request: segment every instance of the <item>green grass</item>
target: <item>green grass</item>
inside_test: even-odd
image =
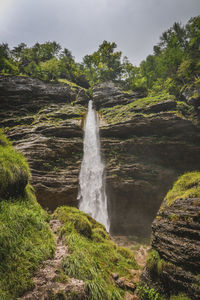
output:
[[[32,279],[33,273],[38,267],[41,262],[53,255],[55,244],[50,228],[46,221],[47,215],[35,201],[33,194],[29,191],[27,191],[25,197],[17,199],[18,200],[12,203],[12,200],[6,201],[1,201],[0,206],[0,287],[1,300],[16,299],[16,297],[22,295],[22,293],[32,287]]]
[[[178,294],[180,295],[172,296],[171,295],[170,300],[190,300],[192,299],[187,296],[183,294]]]
[[[21,154],[14,150],[12,146],[11,146],[5,145],[7,146],[0,146],[0,197],[6,198],[7,199],[11,196],[15,196],[22,195],[25,187],[27,184],[30,177],[30,173],[28,165],[25,159]]]
[[[151,106],[156,104],[170,99],[174,100],[174,97],[167,93],[159,93],[156,95],[150,96],[143,98],[138,99],[126,105],[117,105],[113,107],[105,108],[104,108],[100,110],[100,114],[102,114],[104,118],[108,123],[113,124],[119,122],[127,121],[135,116],[137,116],[141,115],[145,117],[148,117],[152,115],[150,112],[150,114],[145,113],[145,109],[151,107]],[[144,109],[144,112],[138,112],[138,110],[141,110]]]
[[[58,82],[64,83],[68,85],[73,88],[85,89],[84,90],[86,89],[82,87],[81,87],[75,83],[70,81],[66,79],[60,79],[62,78],[58,79]]]
[[[0,300],[6,300],[15,299],[25,291],[31,288],[33,283],[31,278],[41,262],[53,255],[55,246],[54,238],[47,222],[48,216],[37,202],[32,188],[28,182],[30,175],[29,167],[24,157],[19,153],[15,151],[0,131],[0,139],[1,143],[0,150]]]
[[[75,208],[69,207],[58,207],[54,214],[54,217],[59,219],[63,224],[60,233],[65,239],[69,249],[70,255],[65,258],[63,262],[63,270],[67,276],[73,277],[84,281],[86,289],[90,299],[96,300],[99,299],[122,299],[123,292],[115,283],[112,277],[111,273],[117,273],[121,276],[127,276],[129,273],[129,269],[138,269],[138,266],[131,251],[121,247],[117,247],[110,239],[106,231],[104,226],[94,220],[88,215]]]
[[[3,133],[3,132],[0,128],[0,146],[9,146],[10,144],[10,143],[6,137]]]
[[[180,198],[185,199],[190,197],[191,198],[200,198],[200,172],[190,172],[183,175],[174,183],[173,187],[167,194],[165,198],[167,205],[170,206],[174,203],[175,200]]]

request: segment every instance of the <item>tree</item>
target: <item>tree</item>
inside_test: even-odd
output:
[[[58,59],[54,57],[54,58],[51,59],[47,61],[43,62],[40,63],[40,66],[43,79],[48,81],[51,80],[57,80],[60,74],[59,67],[59,63]]]
[[[83,60],[84,65],[86,69],[86,75],[91,83],[96,83],[101,81],[110,80],[114,81],[122,79],[121,78],[122,69],[121,64],[121,51],[114,52],[117,47],[116,43],[112,43],[105,41],[99,46],[98,50],[91,55],[86,55]]]

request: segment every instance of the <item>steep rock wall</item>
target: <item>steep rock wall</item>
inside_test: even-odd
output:
[[[175,184],[173,189],[169,192],[158,213],[152,225],[152,249],[148,257],[146,267],[141,278],[150,285],[169,297],[171,295],[186,294],[192,299],[200,299],[200,226],[200,173],[198,172],[184,174]]]
[[[12,140],[14,147],[25,155],[30,165],[32,176],[32,183],[35,188],[38,201],[44,206],[52,210],[58,206],[66,204],[77,206],[78,180],[82,154],[82,142],[83,138],[82,121],[86,113],[86,109],[82,104],[87,104],[89,97],[86,91],[76,86],[72,86],[65,84],[56,83],[48,84],[36,79],[26,77],[4,76],[0,76],[0,126],[3,127],[7,135]]]
[[[107,188],[111,221],[111,231],[116,234],[133,234],[145,236],[150,236],[151,224],[159,208],[164,196],[177,177],[186,171],[195,170],[200,168],[200,162],[198,158],[200,151],[200,139],[199,128],[193,124],[191,120],[186,119],[176,108],[177,104],[175,100],[169,99],[152,101],[135,98],[135,94],[129,94],[128,98],[130,103],[121,105],[120,99],[127,98],[126,94],[118,89],[118,96],[116,100],[116,91],[111,84],[104,83],[93,90],[94,101],[100,110],[101,120],[100,133],[103,151],[107,166]],[[107,98],[110,107],[107,109]],[[111,92],[114,91],[113,98]]]
[[[111,231],[116,234],[132,234],[150,236],[151,224],[167,191],[177,177],[185,171],[195,170],[200,167],[199,155],[200,147],[200,139],[199,128],[179,113],[176,109],[177,104],[174,99],[164,99],[150,103],[142,98],[145,95],[123,92],[111,83],[98,85],[93,92],[94,101],[100,115],[100,129],[102,152],[106,162],[106,178],[109,201],[109,212],[111,220]],[[89,98],[87,91],[77,86],[62,83],[45,83],[39,80],[26,77],[0,76],[0,125],[13,142],[14,146],[26,156],[30,164],[32,175],[32,183],[35,187],[38,200],[43,206],[52,209],[64,204],[77,206],[78,179],[81,163],[83,147],[83,121],[87,111],[87,105]]]

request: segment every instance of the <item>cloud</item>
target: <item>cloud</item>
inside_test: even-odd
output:
[[[65,47],[72,51],[72,53],[79,61],[86,54],[91,53],[97,49],[99,44],[104,40],[115,41],[122,52],[129,57],[132,62],[137,64],[149,54],[152,52],[153,45],[157,43],[162,32],[172,26],[175,21],[187,22],[189,18],[198,14],[200,10],[200,0],[96,0],[1,0],[0,5],[0,42],[8,42],[10,46],[14,46],[22,42],[32,45],[36,42],[44,42],[50,40],[55,40]]]

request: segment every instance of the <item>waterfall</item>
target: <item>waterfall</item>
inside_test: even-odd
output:
[[[79,209],[84,212],[89,214],[91,216],[97,221],[101,223],[105,226],[107,231],[109,231],[109,222],[107,204],[107,198],[105,190],[104,173],[105,166],[101,159],[100,146],[99,129],[97,115],[95,111],[92,106],[92,102],[90,99],[88,106],[88,111],[85,125],[84,146],[84,153],[79,176],[79,181],[80,189],[78,197],[80,201]]]

